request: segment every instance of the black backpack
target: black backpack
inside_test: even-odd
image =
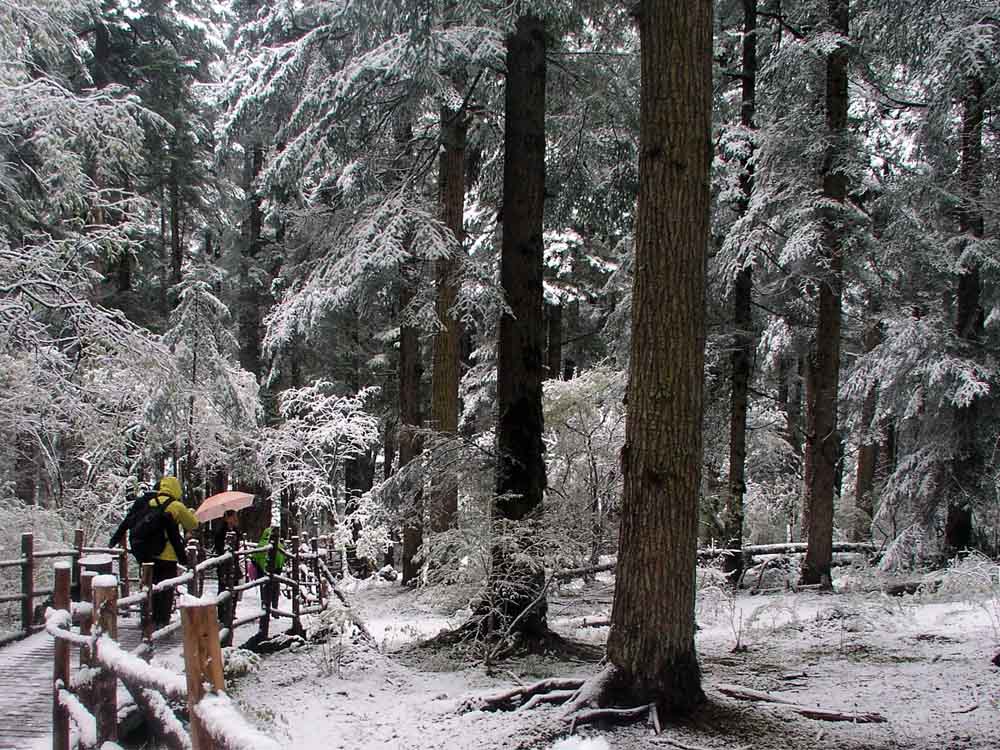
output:
[[[132,553],[139,563],[152,562],[163,550],[168,540],[170,526],[174,525],[173,519],[166,511],[167,506],[174,500],[168,495],[158,495],[152,506],[148,498],[140,496],[140,500],[144,500],[144,506],[137,507],[137,513],[129,528],[129,545]],[[178,551],[178,555],[183,554],[183,549]]]

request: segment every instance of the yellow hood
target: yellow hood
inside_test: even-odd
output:
[[[158,490],[168,495],[174,500],[180,500],[182,495],[179,480],[173,476],[165,476],[160,480]]]

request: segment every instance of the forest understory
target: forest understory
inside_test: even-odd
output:
[[[238,679],[229,687],[244,709],[289,748],[455,748],[560,750],[676,747],[682,750],[753,748],[837,748],[847,750],[975,750],[1000,746],[1000,670],[991,661],[1000,648],[1000,600],[995,592],[899,597],[860,591],[820,594],[809,592],[734,596],[708,585],[699,591],[697,647],[708,701],[693,717],[678,723],[664,722],[658,735],[649,719],[630,724],[597,724],[577,728],[573,739],[561,705],[498,712],[481,710],[484,701],[518,686],[552,678],[594,676],[600,664],[530,656],[487,667],[475,658],[475,649],[415,649],[414,644],[462,621],[453,597],[438,591],[412,591],[392,584],[356,582],[349,600],[376,640],[374,644],[343,631],[337,643],[314,644],[262,658],[258,670]],[[609,615],[612,584],[600,581],[560,590],[550,601],[550,624],[562,635],[602,646],[608,628],[585,625]],[[839,714],[865,716],[866,722],[816,720],[800,714],[799,709],[822,709]],[[737,699],[723,693],[733,687],[762,692],[786,704]]]

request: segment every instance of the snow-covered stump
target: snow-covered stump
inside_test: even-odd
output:
[[[60,699],[60,694],[70,685],[70,642],[56,637],[54,645],[53,678],[53,750],[70,750],[70,717],[69,710]],[[55,581],[53,599],[54,609],[70,612],[71,567],[69,563],[60,562],[54,565]],[[66,629],[71,628],[71,618],[66,617]]]
[[[215,750],[216,744],[201,718],[196,708],[206,695],[205,684],[210,685],[212,692],[221,693],[224,689],[224,675],[216,605],[214,601],[206,602],[185,596],[179,605],[183,630],[184,655],[192,750]]]
[[[94,701],[93,712],[96,722],[98,747],[106,741],[113,741],[117,739],[117,676],[111,669],[103,669],[94,677],[93,697]],[[118,625],[117,620],[118,580],[115,575],[106,574],[97,576],[93,581],[93,621],[98,639],[94,650],[100,653],[100,635],[116,641],[118,636]]]

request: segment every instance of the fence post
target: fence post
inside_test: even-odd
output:
[[[82,529],[75,529],[74,534],[74,547],[75,553],[72,560],[71,596],[77,601],[83,601],[80,588],[81,582],[81,566],[80,561],[83,556],[84,537],[84,533]]]
[[[213,603],[201,603],[189,605],[182,603],[180,608],[183,631],[185,669],[192,750],[213,750],[216,746],[198,714],[197,705],[205,695],[204,683],[209,683],[213,692],[224,691],[223,662],[218,632],[217,606]]]
[[[311,550],[313,554],[311,565],[313,577],[316,587],[317,597],[320,608],[324,608],[324,593],[325,581],[321,578],[320,573],[318,551],[318,539],[314,536],[310,541]]]
[[[93,610],[93,581],[97,574],[92,571],[81,571],[80,576],[80,601],[91,606],[91,612],[80,620],[80,634],[84,636],[89,636],[92,631],[92,623],[94,622],[96,613]],[[80,667],[88,666],[92,663],[90,648],[86,646],[81,646],[80,651]]]
[[[102,669],[94,681],[94,693],[95,715],[97,730],[97,747],[101,747],[105,741],[115,741],[117,737],[117,677],[113,671]],[[100,651],[100,635],[114,640],[118,639],[117,614],[118,586],[117,577],[112,575],[100,575],[93,580],[93,609],[99,637],[95,650]]]
[[[122,597],[128,597],[130,594],[130,586],[128,552],[126,548],[122,547],[118,553],[118,561],[120,588]]]
[[[34,576],[33,537],[32,532],[24,532],[21,538],[21,590],[22,598],[21,612],[22,628],[26,635],[31,635],[33,620]]]
[[[69,690],[70,678],[70,642],[56,637],[54,645],[53,682],[53,750],[70,750],[69,712],[61,703],[59,693],[61,689]],[[55,580],[53,599],[54,609],[70,611],[71,564],[64,562],[54,564]]]
[[[192,575],[192,579],[188,585],[189,593],[196,597],[200,597],[203,590],[203,573],[197,572],[197,566],[201,562],[200,547],[196,539],[192,538],[186,542],[186,553],[188,562]]]
[[[145,595],[142,601],[140,619],[143,640],[148,643],[151,642],[153,629],[152,614],[152,600],[153,572],[154,564],[150,562],[141,564],[141,573],[140,584]]]
[[[300,581],[299,536],[293,536],[290,540],[292,564],[292,579],[297,584],[293,586],[292,595],[292,633],[300,634],[304,632],[301,626],[300,615],[300,604],[302,589],[302,582]]]

